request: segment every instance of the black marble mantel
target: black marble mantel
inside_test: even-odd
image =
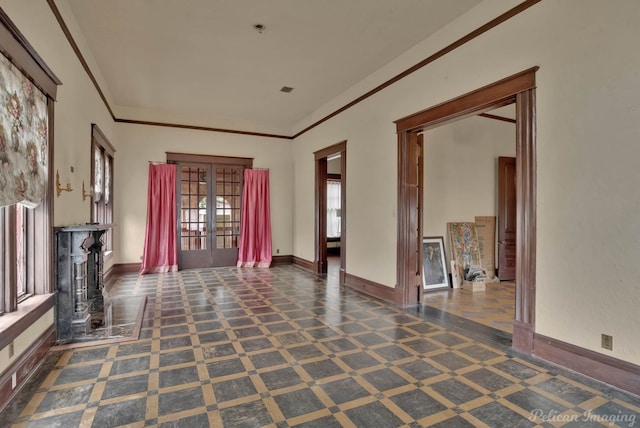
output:
[[[86,224],[55,227],[56,249],[56,261],[55,265],[57,289],[56,302],[56,318],[57,340],[59,344],[71,342],[76,337],[88,334],[92,328],[92,314],[101,313],[103,301],[103,275],[104,257],[102,237],[107,230],[113,228],[114,224]]]

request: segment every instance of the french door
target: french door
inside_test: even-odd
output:
[[[178,261],[180,269],[235,266],[237,262],[240,230],[243,166],[192,162],[178,162],[177,198],[178,226]]]

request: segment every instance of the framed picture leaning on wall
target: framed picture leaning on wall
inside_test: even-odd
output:
[[[449,283],[446,262],[444,243],[443,236],[437,237],[423,237],[422,250],[423,267],[422,271],[423,287],[426,290],[431,290],[443,288],[449,288]]]

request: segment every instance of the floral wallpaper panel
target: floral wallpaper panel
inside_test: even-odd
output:
[[[42,201],[46,193],[48,178],[48,113],[46,96],[36,87],[4,56],[0,54],[0,207],[21,203],[30,208],[36,208]]]

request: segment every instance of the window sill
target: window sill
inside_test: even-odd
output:
[[[0,316],[0,350],[8,345],[54,306],[55,302],[55,294],[46,294],[44,295],[36,295],[31,297],[18,305],[18,310],[14,312],[6,313]]]

